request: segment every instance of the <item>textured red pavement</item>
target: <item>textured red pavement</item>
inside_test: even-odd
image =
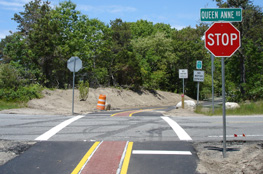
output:
[[[88,162],[87,164],[82,171],[81,174],[116,174],[117,169],[118,169],[121,158],[125,147],[126,143],[125,141],[121,142],[114,142],[106,141],[102,143]]]

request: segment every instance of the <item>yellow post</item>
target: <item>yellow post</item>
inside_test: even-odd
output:
[[[184,109],[184,94],[181,95],[182,99],[182,109]]]

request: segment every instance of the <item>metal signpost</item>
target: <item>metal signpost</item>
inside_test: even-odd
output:
[[[72,115],[74,115],[74,95],[75,79],[75,72],[78,72],[82,67],[82,61],[77,57],[71,57],[67,62],[67,67],[72,73],[73,71],[73,87],[72,102]]]
[[[211,66],[212,72],[212,114],[214,114],[214,79],[213,81],[214,77],[213,79],[215,69],[214,68],[214,56],[215,55],[211,54],[211,64],[212,68]]]
[[[204,71],[198,71],[194,70],[193,80],[196,82],[198,82],[197,85],[197,106],[199,102],[199,82],[204,82]]]
[[[223,112],[223,157],[226,158],[226,121],[225,98],[225,68],[224,57],[230,57],[238,50],[241,45],[241,40],[240,33],[230,22],[238,22],[242,21],[242,9],[229,8],[229,9],[226,8],[222,9],[200,9],[200,15],[201,21],[208,21],[219,22],[221,23],[214,23],[205,33],[205,48],[209,50],[215,57],[221,57],[222,73],[222,82]],[[221,21],[229,21],[227,22],[220,22]]]
[[[184,79],[187,78],[188,78],[188,69],[179,69],[179,78],[182,79],[183,79],[183,94],[181,95],[182,99],[182,109],[184,109]]]

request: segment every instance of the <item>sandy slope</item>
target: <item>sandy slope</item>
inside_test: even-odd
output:
[[[258,142],[232,141],[227,143],[227,154],[226,152],[227,157],[223,159],[222,150],[222,142],[204,142],[195,143],[194,146],[197,151],[197,154],[200,160],[197,168],[197,172],[203,174],[263,174],[263,142]]]
[[[156,91],[152,92],[146,91],[135,92],[130,90],[124,90],[113,88],[99,88],[95,89],[90,87],[89,95],[87,101],[79,101],[79,91],[75,89],[74,112],[80,114],[84,114],[96,110],[96,107],[98,100],[100,94],[106,95],[107,103],[111,104],[111,109],[120,109],[140,107],[155,106],[164,106],[175,105],[181,100],[181,96],[178,94],[160,91]],[[32,114],[47,114],[58,115],[56,114],[70,115],[72,112],[72,90],[62,90],[58,89],[53,91],[49,90],[43,90],[44,97],[40,99],[35,99],[28,102],[28,108],[7,110],[5,111],[0,111],[0,113],[9,113]],[[185,97],[186,99],[190,99],[189,97]]]

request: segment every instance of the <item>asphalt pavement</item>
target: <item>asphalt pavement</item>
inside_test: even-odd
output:
[[[129,110],[96,112],[85,115],[69,116],[46,116],[10,115],[4,114],[0,115],[0,123],[1,139],[27,141],[34,141],[38,142],[21,155],[0,167],[0,173],[28,173],[62,173],[86,172],[95,173],[100,170],[105,173],[126,173],[149,173],[153,174],[162,173],[195,173],[198,160],[195,149],[192,147],[192,143],[200,141],[222,141],[223,126],[222,123],[222,116],[206,116],[186,117],[163,115],[164,112],[175,108],[173,107],[156,107],[152,108],[142,108]],[[227,141],[263,141],[263,116],[227,116]]]

